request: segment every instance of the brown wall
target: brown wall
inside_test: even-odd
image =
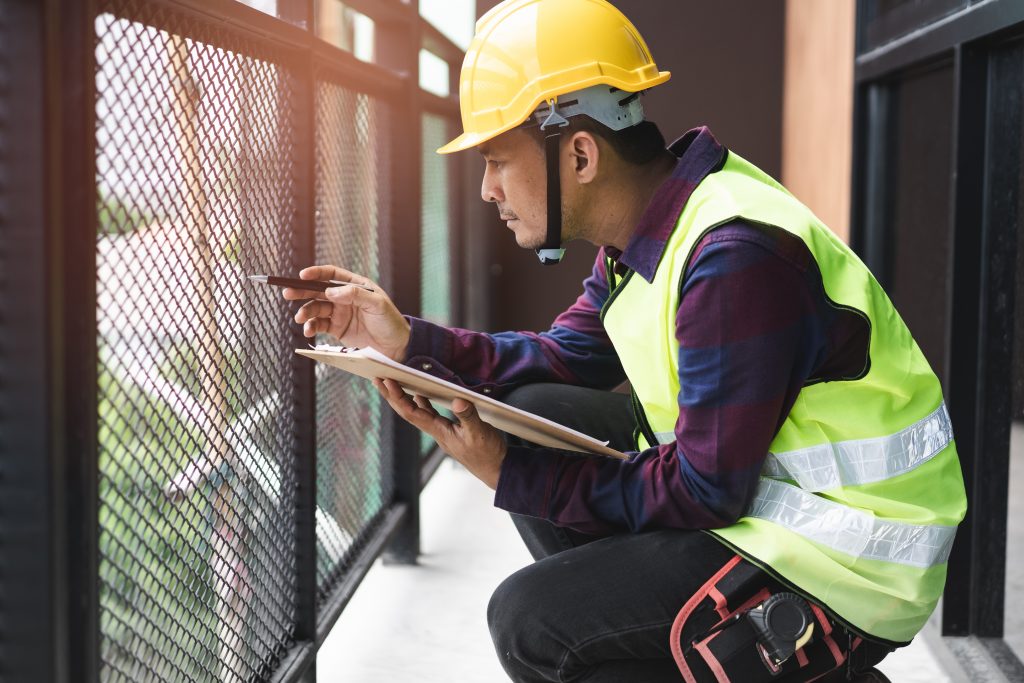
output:
[[[850,208],[855,0],[786,0],[785,74],[783,104],[782,181],[793,194],[806,204],[843,239],[848,241]]]
[[[674,72],[671,81],[652,90],[645,99],[648,117],[658,123],[669,141],[696,125],[708,124],[722,142],[777,177],[781,168],[782,91],[785,0],[710,0],[683,2],[640,0],[614,0],[614,4],[633,21],[647,42],[660,68]],[[565,261],[557,266],[542,267],[533,253],[519,249],[503,225],[492,216],[470,229],[497,231],[490,251],[490,289],[492,305],[488,329],[546,329],[555,315],[574,301],[593,263],[597,249],[581,241],[570,244]],[[494,0],[478,0],[479,15],[497,4]],[[485,254],[479,252],[469,258],[481,258]]]

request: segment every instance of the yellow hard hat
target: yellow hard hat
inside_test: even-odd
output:
[[[523,123],[539,105],[562,95],[600,84],[605,84],[624,91],[637,92],[666,82],[671,73],[659,71],[641,35],[621,12],[605,0],[506,0],[484,15],[477,23],[475,35],[467,51],[460,76],[460,98],[464,133],[437,151],[445,154],[474,147]]]

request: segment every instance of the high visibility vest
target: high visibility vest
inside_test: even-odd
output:
[[[731,152],[722,168],[703,179],[686,203],[651,283],[631,272],[618,282],[609,267],[611,293],[602,313],[603,322],[632,385],[638,422],[637,447],[674,442],[680,392],[676,324],[682,278],[694,247],[709,230],[739,218],[784,229],[804,241],[818,265],[830,305],[864,316],[870,326],[869,356],[858,376],[805,385],[771,446],[754,499],[738,523],[710,532],[748,559],[772,573],[864,635],[897,643],[907,643],[924,625],[942,593],[954,531],[966,512],[965,490],[940,383],[886,294],[858,257],[805,207],[769,176]]]

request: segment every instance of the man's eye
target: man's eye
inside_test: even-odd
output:
[[[493,159],[489,159],[488,161],[487,159],[487,165],[495,169],[500,168],[502,162]]]

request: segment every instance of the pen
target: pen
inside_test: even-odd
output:
[[[320,291],[325,291],[329,288],[341,286],[353,286],[373,293],[375,290],[369,287],[355,283],[331,280],[326,281],[297,279],[266,275],[250,275],[249,280],[253,282],[282,287],[288,287],[301,290]]]

